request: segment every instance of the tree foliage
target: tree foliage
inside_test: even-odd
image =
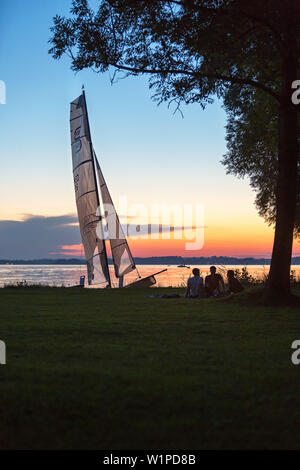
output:
[[[201,0],[103,0],[99,2],[99,9],[95,13],[89,6],[87,0],[74,0],[70,18],[55,16],[52,31],[52,46],[50,53],[56,58],[60,58],[66,52],[72,60],[72,67],[76,72],[89,67],[101,73],[113,68],[128,75],[149,74],[151,87],[155,89],[155,97],[159,100],[167,101],[174,100],[189,103],[197,102],[204,106],[211,101],[213,95],[221,96],[226,94],[231,83],[246,87],[256,86],[278,99],[279,93],[276,78],[280,73],[280,58],[277,53],[279,47],[285,48],[273,25],[280,21],[277,5],[279,1],[243,0],[236,1],[228,0],[207,1]],[[274,58],[266,67],[265,59],[266,55]]]
[[[276,196],[278,176],[278,128],[279,118],[278,105],[272,98],[258,90],[252,89],[252,95],[250,100],[248,93],[244,93],[240,88],[235,86],[226,95],[224,104],[228,114],[228,120],[226,128],[227,151],[222,163],[226,166],[227,172],[242,178],[249,177],[251,187],[256,191],[256,205],[259,213],[270,225],[274,225],[276,220]],[[295,236],[300,236],[300,195],[298,195],[297,210],[295,224]],[[300,160],[299,162],[298,178],[300,182]]]

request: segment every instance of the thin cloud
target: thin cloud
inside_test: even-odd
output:
[[[68,215],[48,217],[25,214],[23,221],[5,220],[0,220],[0,259],[35,259],[39,258],[52,257],[51,253],[60,252],[62,245],[71,244],[80,244],[80,236],[79,227],[75,225],[77,218],[73,215]]]
[[[81,239],[77,216],[72,214],[48,217],[29,214],[24,214],[23,220],[19,221],[11,220],[0,220],[0,259],[28,259],[53,258],[78,255],[81,250]],[[124,227],[124,231],[127,235],[147,236],[150,234],[161,234],[170,231],[171,233],[178,230],[182,230],[182,227],[171,227],[156,224],[148,225],[129,224]],[[195,229],[195,227],[186,227],[185,230],[190,229]]]

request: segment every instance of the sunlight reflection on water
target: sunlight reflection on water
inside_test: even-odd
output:
[[[86,274],[85,265],[0,265],[0,286],[25,281],[29,284],[40,284],[54,286],[70,286],[78,284],[80,276]],[[186,283],[189,276],[191,275],[193,267],[199,267],[202,275],[207,275],[210,266],[190,265],[190,268],[180,268],[173,265],[169,266],[163,265],[141,265],[137,267],[142,277],[148,276],[167,267],[168,271],[157,276],[157,282],[156,287],[183,287]],[[246,267],[251,275],[259,278],[268,273],[269,266],[255,265]],[[136,272],[126,275],[126,284],[137,280]],[[112,266],[110,266],[112,281],[113,286],[117,285],[117,280],[114,276],[114,271]],[[244,266],[222,266],[222,272],[226,269],[242,268]],[[300,266],[293,266],[292,269],[296,271],[298,277],[300,274]],[[100,285],[95,287],[102,287]]]

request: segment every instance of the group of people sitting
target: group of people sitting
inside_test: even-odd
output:
[[[193,276],[188,279],[187,286],[187,290],[185,296],[190,298],[209,297],[209,298],[222,296],[227,295],[231,293],[238,293],[242,291],[243,287],[239,281],[235,276],[233,270],[227,270],[227,276],[228,284],[226,289],[223,278],[217,271],[215,266],[210,266],[210,275],[205,276],[205,283],[202,277],[200,275],[200,271],[197,267],[192,270]]]

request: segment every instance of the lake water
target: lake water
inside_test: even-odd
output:
[[[29,284],[40,284],[54,286],[70,286],[79,284],[79,279],[81,275],[86,275],[86,270],[84,265],[0,265],[0,286],[2,287],[6,284],[16,284],[14,283],[25,281]],[[180,287],[186,285],[187,279],[191,275],[193,267],[199,267],[203,276],[209,272],[209,265],[197,266],[190,265],[190,268],[180,268],[173,265],[169,266],[163,265],[140,265],[138,267],[141,277],[148,276],[163,269],[168,268],[167,272],[158,275],[156,287]],[[249,272],[256,278],[260,278],[268,274],[269,266],[256,265],[247,267]],[[125,285],[137,279],[136,271],[127,275]],[[242,268],[244,266],[223,266],[219,268],[220,272],[224,273],[226,269]],[[113,287],[117,285],[117,280],[114,276],[113,267],[110,266]],[[300,265],[291,267],[296,271],[296,276],[300,279]]]

